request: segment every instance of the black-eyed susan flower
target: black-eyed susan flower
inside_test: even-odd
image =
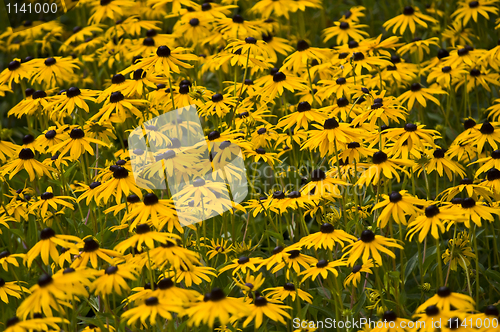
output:
[[[448,241],[448,247],[442,255],[443,263],[446,265],[450,264],[450,269],[457,272],[457,267],[461,266],[464,270],[469,268],[471,264],[471,260],[476,258],[476,256],[472,249],[472,245],[469,234],[465,231],[458,233],[455,238]]]
[[[209,259],[212,259],[217,256],[224,256],[224,261],[225,263],[227,259],[227,255],[231,253],[233,250],[233,244],[229,243],[227,240],[221,239],[203,239],[206,241],[210,240],[210,243],[206,243],[204,244],[209,250],[207,251],[207,255]]]
[[[90,260],[90,262],[93,268],[97,268],[98,266],[99,259],[103,260],[112,265],[114,257],[121,257],[120,253],[112,250],[101,248],[99,243],[92,237],[88,237],[79,242],[76,246],[80,252],[71,265],[71,268],[86,267]]]
[[[360,41],[365,38],[369,36],[369,34],[361,29],[368,27],[367,25],[359,24],[353,22],[344,21],[335,21],[333,26],[323,30],[324,38],[324,43],[336,36],[336,44],[338,45],[345,44],[351,39],[356,41]]]
[[[56,196],[54,195],[52,187],[48,187],[46,192],[42,193],[40,196],[40,200],[34,203],[32,206],[33,209],[40,209],[40,214],[42,217],[46,217],[50,206],[54,211],[58,211],[60,205],[61,206],[66,207],[74,210],[73,203],[70,201],[75,201],[76,199],[72,197],[68,196]]]
[[[90,290],[103,297],[107,297],[114,293],[121,295],[123,294],[123,291],[128,291],[130,288],[125,280],[136,280],[138,272],[132,267],[127,266],[127,264],[122,264],[115,266],[111,265],[104,270],[101,270],[96,274],[97,278],[91,285]]]
[[[176,213],[173,202],[167,199],[159,199],[157,195],[153,193],[148,193],[144,195],[143,202],[129,211],[127,219],[131,221],[130,228],[132,230],[140,223],[147,223],[150,219],[155,227],[161,224],[161,219],[165,218],[176,219]],[[139,197],[143,197],[140,193]],[[169,226],[169,232],[171,229]]]
[[[176,286],[174,282],[171,278],[165,277],[167,278],[161,278],[156,285],[156,289],[149,293],[148,292],[149,296],[153,296],[162,299],[170,300],[174,299],[178,299],[184,304],[195,302],[200,295],[197,291],[192,289],[188,289],[181,287]]]
[[[311,266],[299,274],[302,278],[301,283],[308,279],[315,280],[320,274],[324,281],[328,278],[329,273],[333,274],[336,278],[338,276],[338,272],[336,268],[342,266],[346,266],[345,262],[341,261],[329,261],[324,259],[320,259],[316,264]]]
[[[225,325],[229,323],[232,316],[234,316],[238,318],[246,315],[249,311],[248,305],[241,298],[227,297],[222,289],[218,288],[214,288],[203,297],[201,301],[194,303],[183,312],[189,317],[188,324],[191,326],[199,326],[202,324],[206,324],[212,329],[216,320],[217,318],[221,324]]]
[[[411,240],[417,233],[419,234],[418,239],[422,243],[429,233],[436,239],[438,239],[440,233],[444,233],[445,229],[445,222],[449,220],[460,221],[464,219],[463,214],[457,209],[441,209],[433,203],[425,208],[424,215],[419,216],[413,221],[409,223],[407,236]]]
[[[0,84],[6,84],[9,86],[11,86],[13,82],[17,84],[22,80],[31,76],[32,71],[32,67],[19,59],[13,59],[8,65],[0,74]]]
[[[346,98],[350,100],[352,95],[356,93],[358,94],[361,89],[361,85],[355,83],[355,77],[339,77],[334,80],[323,79],[318,82],[320,86],[318,90],[318,95],[323,99],[327,99],[333,96],[338,100],[342,98]],[[363,79],[363,77],[358,77],[358,79]]]
[[[261,27],[256,22],[247,20],[240,15],[236,14],[232,17],[227,17],[221,18],[216,20],[215,25],[215,30],[228,37],[237,39],[237,38],[242,36],[249,37],[257,37],[263,32]]]
[[[436,82],[441,86],[449,88],[449,87],[454,86],[467,74],[467,72],[462,65],[457,66],[457,65],[452,66],[444,65],[440,65],[442,66],[433,67],[432,70],[427,77],[427,80],[429,83]]]
[[[400,182],[400,172],[408,175],[408,172],[402,167],[408,167],[413,164],[410,160],[393,159],[389,158],[385,152],[381,151],[378,151],[373,154],[372,159],[372,165],[367,169],[363,172],[356,183],[356,185],[361,186],[365,184],[367,185],[371,184],[376,185],[380,180],[382,176],[383,176],[389,179],[395,178]]]
[[[364,69],[371,71],[378,67],[385,67],[392,64],[392,63],[381,56],[371,56],[362,52],[354,52],[350,58],[350,61],[345,63],[343,67],[342,75],[345,77],[354,71],[355,76],[361,76],[363,68]]]
[[[161,317],[168,320],[172,319],[172,312],[178,313],[182,311],[181,303],[172,299],[168,300],[166,298],[148,297],[142,304],[136,307],[130,309],[126,311],[122,314],[122,318],[127,319],[127,324],[132,325],[139,321],[145,326],[152,325],[156,324],[157,318]],[[149,324],[147,323],[149,320]]]
[[[102,1],[93,1],[92,11],[92,15],[89,19],[89,23],[99,23],[103,21],[108,18],[114,21],[118,20],[120,18],[124,15],[124,10],[129,9],[134,6],[134,2],[127,0],[106,0]]]
[[[8,297],[11,296],[16,298],[19,299],[21,298],[22,294],[28,294],[31,292],[27,288],[22,285],[27,283],[26,282],[22,282],[12,281],[9,282],[4,280],[4,279],[0,278],[0,300],[8,305],[9,301]]]
[[[259,40],[253,37],[247,37],[243,39],[237,39],[231,42],[226,46],[226,50],[233,52],[237,50],[240,50],[242,54],[248,54],[252,56],[260,56],[267,57],[268,49],[267,44],[263,40]]]
[[[263,322],[263,318],[266,317],[274,321],[277,321],[283,324],[286,324],[283,317],[290,319],[290,315],[284,310],[292,308],[275,303],[272,302],[266,298],[261,296],[257,296],[259,297],[255,297],[253,305],[250,305],[249,314],[247,318],[243,324],[244,327],[248,326],[255,319],[255,327],[257,328],[261,326]]]
[[[427,28],[428,26],[427,22],[435,24],[437,20],[427,15],[421,13],[418,7],[415,8],[410,6],[405,6],[403,12],[403,13],[385,22],[382,26],[386,29],[392,29],[394,34],[399,28],[399,33],[402,35],[408,27],[412,33],[415,33],[417,25]]]
[[[374,260],[370,259],[368,261],[360,265],[354,265],[352,268],[351,272],[346,278],[344,281],[344,287],[347,287],[351,285],[354,287],[358,287],[357,286],[361,280],[362,275],[363,273],[368,274],[373,274],[372,270],[370,269],[374,267],[373,261]]]
[[[373,128],[379,119],[387,126],[389,125],[390,121],[395,121],[393,122],[399,123],[406,118],[407,112],[398,100],[393,96],[386,96],[386,92],[382,92],[380,95],[376,95],[371,106],[369,110],[356,116],[352,122],[352,126],[357,126],[366,121],[369,121],[369,125]]]
[[[177,202],[182,203],[186,203],[194,199],[195,206],[201,206],[206,203],[213,202],[223,199],[228,199],[226,192],[227,192],[225,183],[221,183],[217,181],[213,181],[205,180],[202,178],[198,178],[190,185],[186,186],[181,190],[174,195],[173,197]]]
[[[116,203],[120,203],[123,195],[127,196],[132,193],[136,194],[137,196],[142,197],[142,193],[140,189],[137,185],[130,171],[125,168],[121,166],[117,166],[113,171],[113,175],[111,179],[101,184],[102,188],[99,195],[98,200],[98,204],[102,199],[106,204],[111,197],[115,197]]]
[[[269,126],[259,128],[255,131],[252,134],[252,143],[255,148],[268,148],[272,146],[272,142],[277,140],[278,138],[278,134],[274,129],[272,125],[267,125]]]
[[[459,21],[454,21],[443,31],[442,36],[444,40],[449,40],[452,47],[456,47],[458,45],[472,45],[473,43],[471,39],[470,39],[473,34],[473,30],[470,28],[468,28]]]
[[[466,142],[471,144],[471,146],[476,148],[477,152],[481,152],[486,143],[494,150],[497,150],[500,140],[500,130],[494,127],[498,124],[496,123],[492,123],[485,121],[481,126],[479,130],[472,133],[471,134]]]
[[[280,70],[273,75],[272,80],[263,86],[258,92],[261,96],[262,100],[266,102],[270,102],[278,96],[283,95],[285,89],[293,92],[298,90],[300,91],[308,89],[305,84],[305,81],[298,77],[293,76],[289,73],[285,73]]]
[[[77,160],[86,152],[94,156],[94,151],[90,144],[91,143],[107,146],[107,144],[103,142],[86,136],[84,131],[80,128],[72,128],[68,138],[62,142],[53,146],[51,151],[59,151],[59,159],[69,153],[70,156],[73,161]]]
[[[25,254],[12,254],[7,250],[3,250],[5,251],[0,252],[0,265],[4,271],[8,272],[9,270],[9,266],[13,265],[11,266],[19,267],[19,263],[18,263],[17,259],[23,258],[24,260]]]
[[[236,278],[232,277],[238,287],[241,288],[245,295],[246,294],[253,293],[257,291],[264,283],[265,279],[261,273],[255,276],[249,273],[247,273],[243,279],[239,274]]]
[[[420,313],[424,311],[428,306],[435,305],[439,310],[448,311],[453,310],[468,311],[474,311],[475,305],[474,300],[470,297],[466,295],[458,293],[453,292],[447,287],[443,286],[438,288],[437,293],[426,301],[416,309],[416,313]]]
[[[446,322],[453,317],[453,311],[444,310],[440,310],[436,305],[429,305],[425,310],[420,313],[414,315],[413,318],[418,320],[414,323],[418,326],[417,324],[431,324],[435,321],[441,320],[442,322]],[[428,325],[431,326],[433,325]]]
[[[46,88],[52,88],[56,86],[61,86],[72,78],[76,69],[78,70],[77,61],[70,57],[47,57],[49,58],[32,60],[32,65],[35,69],[36,73],[32,78],[32,80],[40,84]]]
[[[494,327],[490,325],[495,325],[498,321],[500,314],[498,308],[494,305],[489,305],[484,308],[483,312],[472,315],[471,319],[474,321],[479,328],[483,328],[485,332],[490,332],[494,331]],[[484,327],[485,324],[481,324],[480,321],[485,322],[489,322],[493,323],[488,326]]]
[[[433,37],[425,40],[423,40],[420,38],[414,38],[412,42],[404,45],[398,49],[398,53],[402,56],[408,52],[411,54],[418,54],[419,61],[422,61],[424,58],[424,54],[430,54],[430,45],[438,46],[439,38]]]
[[[310,235],[306,236],[301,239],[299,243],[309,249],[313,247],[317,250],[319,248],[331,250],[338,244],[342,247],[344,247],[345,243],[353,243],[357,238],[340,229],[336,229],[333,225],[328,223],[323,223],[320,228],[320,232],[314,233]]]
[[[127,71],[134,71],[138,69],[142,69],[146,72],[153,68],[156,73],[170,76],[172,72],[180,74],[180,68],[192,68],[193,66],[184,61],[194,61],[198,60],[198,57],[192,54],[184,53],[187,49],[179,47],[172,49],[165,45],[157,47],[156,53],[146,58],[141,59],[138,63],[127,69]]]
[[[105,120],[97,121],[92,121],[88,120],[83,129],[86,134],[89,138],[95,139],[103,142],[109,145],[111,144],[111,140],[115,140],[116,136],[114,132],[115,129],[110,121],[103,121]]]
[[[91,285],[91,281],[95,278],[96,271],[92,269],[85,267],[80,267],[76,269],[72,268],[61,269],[52,276],[55,284],[65,291],[68,298],[76,298],[80,296],[89,297],[88,289]]]
[[[304,301],[308,303],[312,303],[312,296],[308,293],[300,289],[295,287],[294,283],[286,283],[282,286],[278,287],[268,288],[263,291],[269,299],[273,300],[277,300],[282,302],[286,300],[289,296],[294,302],[297,297]]]
[[[124,90],[128,88],[131,82],[128,80],[126,78],[123,74],[119,73],[114,75],[111,78],[111,84],[108,86],[103,90],[99,92],[99,95],[97,99],[96,99],[98,103],[101,103],[105,101],[114,92],[118,92]]]
[[[204,15],[194,16],[189,16],[189,19],[179,21],[176,27],[174,27],[186,40],[195,45],[204,40],[210,35],[211,25],[212,19]]]
[[[203,281],[210,282],[212,277],[210,276],[215,277],[214,269],[210,267],[204,266],[195,265],[188,262],[182,262],[179,269],[168,273],[168,276],[174,278],[175,282],[178,283],[184,281],[186,287],[190,287],[194,284],[199,286]]]
[[[490,92],[491,86],[498,86],[499,84],[497,80],[497,73],[492,73],[488,70],[486,70],[479,68],[473,68],[466,74],[468,75],[466,87],[467,91],[470,92],[475,89],[476,89],[480,86],[486,90]],[[455,90],[459,90],[462,85],[465,85],[465,81],[459,80],[455,86]]]
[[[489,222],[493,222],[495,219],[494,215],[500,215],[500,209],[489,206],[480,201],[476,201],[473,197],[465,197],[461,203],[461,207],[460,212],[464,213],[466,217],[462,220],[467,228],[471,228],[471,221],[481,228],[483,219]]]
[[[329,49],[323,49],[310,46],[308,42],[304,40],[297,41],[296,51],[290,55],[284,60],[282,69],[293,71],[291,72],[296,72],[309,66],[309,63],[314,60],[321,62],[326,59],[329,53]]]
[[[34,181],[36,177],[41,177],[45,175],[52,179],[51,170],[52,172],[53,168],[45,165],[35,159],[34,160],[35,156],[32,149],[27,148],[19,150],[18,158],[12,160],[3,166],[0,170],[2,175],[4,176],[8,174],[10,179],[20,171],[24,169],[28,173],[30,181]]]
[[[407,216],[413,216],[417,214],[418,210],[417,206],[425,205],[425,201],[416,198],[409,194],[405,189],[401,191],[395,191],[387,195],[382,195],[382,201],[376,204],[373,208],[373,210],[383,208],[377,220],[377,227],[385,228],[391,218],[398,224],[407,225]]]
[[[427,162],[423,165],[419,164],[415,170],[416,172],[418,169],[418,176],[422,173],[424,167],[428,175],[429,174],[435,171],[441,177],[446,175],[451,182],[453,178],[453,175],[457,175],[461,177],[465,177],[466,175],[464,167],[458,163],[451,160],[451,158],[446,155],[446,150],[439,148],[433,151],[432,156],[430,156]]]
[[[470,67],[474,67],[478,59],[485,55],[483,50],[477,50],[473,47],[469,45],[457,45],[455,50],[452,50],[449,54],[449,56],[444,59],[443,64],[451,66],[464,64]]]
[[[359,142],[351,142],[347,144],[346,148],[340,153],[338,157],[339,161],[342,160],[348,163],[354,163],[354,162],[358,163],[362,160],[372,155],[376,150],[362,146]],[[338,158],[334,157],[329,161],[333,164],[336,164]]]
[[[44,274],[39,277],[37,284],[36,284],[29,289],[31,293],[19,306],[16,311],[16,314],[25,320],[29,314],[39,313],[43,312],[46,316],[51,317],[53,316],[53,311],[61,313],[63,306],[68,307],[72,306],[67,302],[68,298],[66,290],[62,288],[60,284],[56,283],[51,275]]]
[[[432,87],[427,88],[423,87],[420,83],[412,83],[409,90],[400,95],[399,99],[402,103],[407,102],[408,109],[412,109],[416,101],[425,108],[427,105],[427,100],[431,101],[439,106],[440,104],[439,100],[433,95],[438,94],[447,94],[446,92],[438,88],[430,88]]]
[[[221,118],[225,115],[230,112],[230,109],[234,107],[236,103],[236,98],[232,97],[228,95],[225,96],[219,93],[215,93],[211,98],[211,99],[200,107],[199,112],[200,115],[206,118],[216,115]]]
[[[140,249],[143,245],[149,249],[153,249],[155,246],[154,241],[158,242],[163,243],[170,240],[181,239],[176,235],[167,233],[159,232],[152,230],[148,224],[139,224],[135,229],[136,234],[125,240],[120,243],[113,249],[123,254],[127,249],[136,247]]]
[[[94,115],[89,119],[92,121],[102,120],[103,121],[110,121],[114,123],[120,123],[124,122],[128,118],[134,116],[138,118],[141,118],[141,113],[138,107],[144,106],[147,102],[141,99],[126,99],[124,95],[120,91],[116,91],[111,93],[101,109]]]
[[[29,268],[32,264],[33,260],[34,260],[39,256],[41,257],[42,261],[45,265],[49,265],[49,256],[55,262],[59,262],[59,251],[57,250],[57,246],[64,247],[70,247],[74,245],[81,240],[77,237],[72,235],[68,235],[56,234],[52,228],[44,228],[40,233],[40,239],[28,252],[25,257],[25,262]]]
[[[302,128],[306,130],[309,128],[309,124],[313,122],[323,123],[328,117],[327,115],[316,109],[312,109],[310,103],[306,102],[300,102],[297,106],[292,113],[285,116],[280,119],[277,125],[279,127],[284,129],[282,130],[287,130],[292,127],[295,127],[295,130]]]
[[[461,21],[465,27],[471,18],[476,22],[477,22],[479,14],[486,19],[490,19],[489,14],[497,14],[499,9],[495,6],[496,0],[489,0],[469,1],[465,1],[461,1],[459,4],[460,7],[453,12],[451,16],[457,21]]]
[[[500,172],[499,170],[495,168],[491,168],[486,174],[486,179],[479,185],[490,188],[492,192],[500,192]],[[483,197],[487,197],[490,195],[483,195]],[[491,194],[488,191],[487,194]]]
[[[53,126],[45,130],[41,135],[36,138],[35,142],[38,152],[44,153],[52,150],[54,146],[62,142],[67,138],[67,134],[64,131],[65,128],[57,128]]]
[[[380,235],[376,235],[370,230],[364,230],[361,235],[358,241],[348,245],[344,249],[344,254],[341,258],[347,258],[347,262],[348,266],[353,266],[360,257],[363,263],[368,262],[370,255],[376,264],[380,266],[382,265],[382,259],[380,252],[384,253],[393,258],[396,257],[394,253],[386,247],[403,249],[403,247],[396,242],[397,241]]]
[[[55,97],[53,103],[53,109],[52,114],[56,115],[58,119],[72,114],[76,109],[80,109],[84,110],[88,113],[90,110],[88,104],[91,102],[96,102],[95,96],[97,92],[87,89],[80,89],[77,87],[71,87],[61,94]]]
[[[5,332],[24,332],[32,330],[47,330],[50,328],[56,330],[60,329],[60,324],[67,324],[70,322],[64,318],[56,317],[39,317],[31,319],[23,320],[16,316],[14,316],[7,320],[5,324]]]
[[[307,149],[314,150],[319,149],[321,156],[335,154],[344,149],[347,144],[351,142],[357,141],[362,133],[359,129],[353,128],[348,124],[344,123],[340,123],[334,118],[330,118],[325,120],[322,126],[313,123],[313,127],[318,128],[315,130],[310,130],[310,135],[308,140],[302,145],[301,149]]]
[[[318,263],[316,258],[301,253],[300,249],[293,249],[291,250],[287,248],[285,251],[285,255],[283,255],[283,260],[274,267],[271,271],[271,273],[275,273],[279,271],[285,267],[287,267],[286,274],[287,278],[289,278],[290,271],[293,270],[298,275],[301,271],[301,267],[305,269],[309,268],[313,264]]]
[[[265,266],[267,270],[270,270],[273,266],[282,262],[287,254],[284,250],[285,248],[282,246],[277,246],[272,250],[272,254],[271,256],[267,258],[262,260],[261,264],[256,268],[259,269],[264,266]],[[297,244],[295,244],[288,247],[287,246],[287,250],[290,250],[301,246]]]
[[[242,257],[232,260],[231,263],[225,266],[219,270],[219,273],[222,273],[226,271],[232,270],[232,276],[240,272],[244,274],[250,271],[256,271],[259,264],[262,263],[262,259],[259,257],[246,257],[242,256]]]

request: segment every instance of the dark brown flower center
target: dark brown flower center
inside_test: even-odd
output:
[[[160,57],[166,57],[170,56],[171,52],[170,48],[168,48],[168,47],[164,45],[157,48],[156,54]]]

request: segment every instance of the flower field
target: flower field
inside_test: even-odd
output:
[[[71,10],[45,23],[40,16],[2,17],[0,40],[0,329],[11,332],[46,331],[370,331],[383,332],[498,331],[500,296],[499,246],[500,222],[500,0],[461,1],[291,0],[87,0],[50,2]]]

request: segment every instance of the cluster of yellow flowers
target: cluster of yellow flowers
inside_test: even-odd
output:
[[[5,331],[179,331],[192,329],[226,331],[321,331],[317,323],[333,316],[338,322],[368,319],[385,324],[361,326],[360,331],[498,331],[500,280],[497,236],[500,231],[500,97],[500,44],[492,35],[500,27],[499,0],[414,2],[410,5],[367,1],[355,7],[322,0],[232,0],[210,1],[178,0],[80,0],[70,11],[52,22],[30,21],[0,31],[0,180],[0,319]],[[186,115],[195,109],[197,119]]]

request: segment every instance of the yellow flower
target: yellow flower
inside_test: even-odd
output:
[[[416,100],[422,107],[427,107],[427,100],[431,101],[439,106],[440,104],[439,100],[432,95],[437,94],[447,94],[446,92],[438,88],[427,88],[423,87],[420,83],[412,83],[410,89],[399,96],[400,103],[407,102],[408,106],[408,109],[412,109]]]
[[[386,247],[404,249],[401,245],[397,244],[396,240],[384,237],[385,236],[376,235],[370,230],[364,230],[361,235],[360,239],[344,248],[344,254],[342,258],[347,258],[347,262],[348,266],[353,266],[356,261],[361,258],[363,263],[368,262],[370,255],[378,266],[382,266],[382,258],[379,252],[385,253],[394,259],[396,257],[394,253]]]
[[[104,270],[101,270],[96,274],[98,277],[92,284],[90,288],[95,294],[104,297],[104,298],[114,293],[121,295],[123,294],[123,291],[128,291],[130,288],[124,279],[132,280],[136,280],[138,273],[134,268],[129,267],[125,264],[121,264],[116,266],[111,265]]]
[[[283,324],[287,324],[283,318],[291,319],[290,315],[284,310],[292,308],[284,305],[274,303],[262,296],[259,296],[254,299],[254,302],[251,306],[250,313],[247,319],[244,321],[243,326],[244,327],[248,326],[255,319],[255,327],[258,328],[262,325],[264,316],[267,317],[273,321],[277,321]]]
[[[217,318],[223,326],[229,323],[231,317],[236,317],[238,318],[246,315],[249,311],[248,305],[241,299],[226,296],[220,288],[215,288],[205,296],[202,301],[194,303],[183,312],[189,317],[188,324],[190,326],[194,325],[199,327],[202,323],[207,325],[212,328]]]
[[[392,27],[393,34],[399,29],[401,35],[405,32],[408,26],[412,33],[415,33],[417,24],[425,28],[428,28],[427,22],[434,24],[436,24],[438,21],[431,17],[427,15],[421,13],[418,7],[414,8],[410,6],[406,6],[404,9],[402,14],[395,17],[385,22],[383,25],[384,28],[389,29]]]
[[[74,210],[73,203],[65,201],[67,200],[71,201],[75,201],[76,199],[72,197],[68,196],[54,196],[53,192],[52,187],[48,186],[47,191],[40,195],[40,200],[31,206],[32,209],[40,209],[40,214],[42,217],[46,217],[48,212],[49,206],[54,210],[52,211],[58,211],[58,205],[63,205],[61,206],[67,207]]]
[[[361,24],[357,24],[353,22],[350,23],[346,21],[335,21],[333,27],[330,27],[323,30],[324,40],[322,41],[326,42],[332,38],[336,37],[336,44],[338,45],[345,44],[351,39],[356,41],[360,41],[364,38],[370,35],[366,32],[359,29],[363,28],[367,28],[368,25]]]
[[[475,311],[475,304],[474,300],[470,297],[466,295],[458,293],[453,292],[447,287],[440,287],[435,295],[426,301],[416,309],[416,313],[420,313],[424,311],[428,306],[435,305],[439,310],[448,311],[452,310],[465,311]]]
[[[79,68],[77,65],[77,61],[70,57],[66,58],[60,57],[50,57],[46,59],[34,59],[31,64],[33,67],[36,74],[32,78],[32,80],[42,85],[46,88],[52,88],[56,86],[61,86],[72,79],[75,70]]]
[[[183,309],[178,299],[169,299],[153,297],[148,297],[143,304],[125,311],[122,315],[123,319],[128,319],[127,324],[131,325],[140,320],[140,321],[144,327],[154,325],[157,321],[157,317],[161,317],[168,320],[172,319],[172,315],[171,312],[180,313]],[[147,322],[149,319],[149,325]]]
[[[57,246],[65,248],[71,247],[75,244],[81,240],[77,237],[72,235],[66,235],[56,234],[52,228],[44,228],[40,233],[40,240],[29,250],[24,259],[24,260],[29,268],[32,264],[33,260],[37,258],[40,254],[43,264],[49,265],[49,256],[55,262],[59,263],[59,251],[57,250]]]
[[[450,16],[457,21],[462,21],[463,26],[466,26],[471,18],[476,22],[478,18],[478,14],[489,20],[490,18],[488,13],[495,14],[495,16],[498,12],[498,8],[496,6],[497,0],[482,0],[476,1],[462,0],[459,5],[461,6]]]

